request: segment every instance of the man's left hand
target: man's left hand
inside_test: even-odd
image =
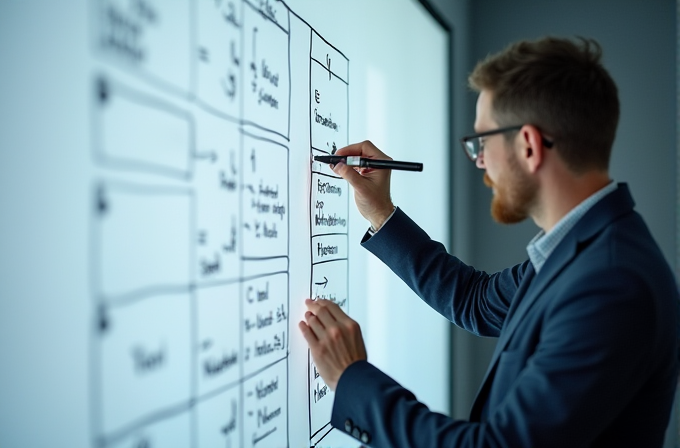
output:
[[[340,377],[346,368],[354,362],[367,359],[365,346],[358,323],[345,314],[339,306],[331,301],[319,299],[315,301],[306,298],[305,304],[308,308],[305,317],[306,322],[302,321],[298,325],[309,345],[314,362],[320,375],[331,390],[335,390]]]

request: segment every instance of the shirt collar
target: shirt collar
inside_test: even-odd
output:
[[[587,198],[569,212],[546,234],[542,229],[529,243],[526,249],[530,260],[537,274],[543,266],[550,255],[563,239],[566,235],[586,213],[591,208],[599,201],[608,194],[616,190],[617,186],[615,182],[611,181],[610,183]]]

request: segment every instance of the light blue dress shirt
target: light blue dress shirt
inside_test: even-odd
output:
[[[530,260],[537,274],[543,266],[550,255],[566,235],[586,213],[593,206],[604,197],[617,189],[617,184],[613,181],[587,198],[563,217],[547,234],[542,230],[530,241],[526,249]]]

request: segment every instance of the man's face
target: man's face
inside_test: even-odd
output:
[[[484,177],[484,183],[493,190],[493,197],[491,205],[491,215],[499,223],[508,224],[520,222],[528,217],[537,200],[538,183],[530,174],[523,169],[518,159],[518,152],[514,146],[520,144],[519,136],[511,143],[507,142],[506,137],[502,134],[496,134],[484,138],[483,151],[477,162],[478,167],[486,170]],[[475,124],[475,131],[482,132],[496,129],[500,127],[492,117],[492,94],[487,91],[482,91],[477,102],[477,118]]]

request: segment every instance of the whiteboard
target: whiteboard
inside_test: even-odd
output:
[[[296,323],[303,318],[305,297],[332,299],[361,324],[370,361],[410,389],[434,411],[448,412],[449,382],[448,323],[426,306],[387,269],[358,244],[368,225],[355,209],[351,188],[311,157],[368,138],[394,158],[425,163],[425,173],[393,173],[392,199],[437,240],[448,241],[448,36],[419,3],[411,0],[340,1],[210,0],[72,0],[59,2],[0,1],[0,142],[0,229],[0,447],[216,447],[359,446],[358,442],[329,427],[333,394],[319,377]]]

